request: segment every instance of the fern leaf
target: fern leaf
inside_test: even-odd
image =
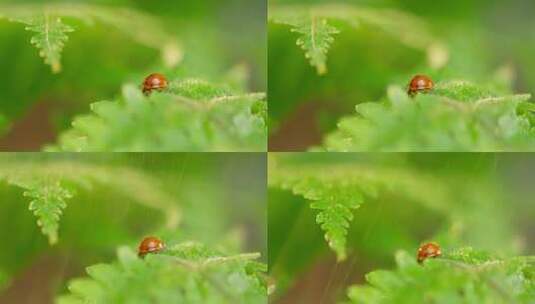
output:
[[[327,53],[334,40],[333,36],[340,32],[335,28],[328,24],[326,19],[319,19],[315,17],[311,17],[309,22],[298,25],[296,24],[292,31],[301,34],[300,38],[297,41],[297,45],[301,47],[305,52],[305,57],[309,59],[311,65],[317,69],[317,73],[321,75],[327,73],[327,68],[326,64],[327,58]]]
[[[457,303],[529,303],[535,295],[535,272],[532,262],[534,257],[517,257],[506,259],[496,258],[484,252],[474,250],[470,248],[460,248],[446,253],[440,258],[425,261],[423,265],[418,264],[414,256],[402,250],[396,254],[397,270],[391,271],[379,270],[366,274],[367,285],[356,285],[349,288],[348,295],[351,304],[364,303],[370,304],[393,303],[452,302]]]
[[[153,209],[160,210],[168,217],[168,227],[175,227],[177,214],[176,203],[174,198],[161,190],[157,182],[149,176],[141,172],[129,168],[111,167],[104,167],[77,162],[56,160],[44,163],[28,162],[12,159],[6,155],[0,159],[0,179],[4,180],[9,184],[24,189],[23,195],[30,198],[29,209],[37,218],[43,234],[47,236],[50,244],[57,243],[58,237],[59,222],[63,211],[67,206],[68,201],[73,198],[76,189],[89,189],[96,186],[104,186],[109,187],[124,197]],[[69,187],[64,185],[69,183]]]
[[[267,142],[266,111],[265,95],[261,93],[255,94],[236,94],[228,88],[215,85],[196,79],[172,81],[168,92],[152,94],[149,98],[142,95],[138,87],[131,85],[124,86],[121,100],[97,102],[91,105],[92,114],[79,117],[72,122],[73,128],[60,136],[59,145],[48,149],[68,151],[243,151],[264,151]]]
[[[24,192],[24,196],[30,197],[32,200],[29,206],[29,210],[33,212],[38,218],[38,225],[41,227],[43,234],[47,235],[51,244],[56,243],[58,238],[59,220],[63,209],[65,209],[67,205],[66,200],[72,198],[73,194],[68,190],[62,187],[59,182],[58,182],[39,185]]]
[[[329,49],[334,40],[334,36],[340,32],[337,29],[329,24],[326,18],[319,17],[312,14],[298,14],[294,15],[293,14],[277,14],[272,18],[276,22],[285,24],[292,27],[291,31],[300,34],[296,44],[305,51],[305,57],[309,60],[311,65],[316,68],[318,74],[325,74],[327,71],[327,67],[326,62]]]
[[[318,211],[316,221],[325,233],[325,238],[330,248],[335,251],[338,260],[343,261],[347,255],[346,249],[347,235],[354,213],[366,199],[378,196],[380,191],[387,191],[412,199],[438,211],[443,211],[448,205],[449,194],[440,182],[430,177],[402,170],[388,170],[376,168],[351,165],[302,165],[296,166],[279,164],[270,159],[269,179],[268,180],[269,186],[289,191],[310,201],[311,208]]]
[[[501,96],[491,91],[467,82],[452,81],[438,84],[432,94],[419,95],[412,99],[399,87],[395,86],[388,89],[388,95],[386,101],[360,104],[356,106],[357,114],[342,119],[338,124],[338,130],[327,136],[323,146],[329,151],[479,151],[530,150],[535,148],[535,129],[533,123],[534,113],[527,108],[530,94]]]
[[[302,196],[306,199],[312,201],[311,208],[318,210],[316,221],[325,232],[325,238],[328,244],[336,253],[339,261],[343,260],[347,257],[346,248],[346,237],[350,223],[353,219],[353,210],[357,209],[363,201],[363,197],[362,190],[354,185],[340,185],[330,182],[324,182],[321,177],[307,176],[301,176],[297,178],[288,178],[281,182],[281,189],[291,190],[294,194]]]
[[[362,23],[369,25],[382,30],[409,47],[426,51],[431,55],[440,53],[441,60],[432,59],[431,66],[442,66],[447,63],[448,51],[432,34],[427,31],[424,23],[416,17],[398,10],[374,9],[360,6],[343,4],[316,4],[314,5],[271,5],[269,11],[269,19],[273,22],[290,26],[292,31],[300,34],[296,44],[305,50],[305,56],[309,59],[312,66],[316,68],[318,74],[325,74],[327,70],[327,53],[334,40],[334,36],[340,32],[338,27],[328,24],[331,20],[344,22],[356,28]]]
[[[358,208],[363,201],[362,195],[353,189],[342,187],[338,189],[330,189],[337,192],[335,195],[331,194],[324,196],[319,200],[311,204],[311,208],[319,210],[315,221],[322,226],[321,227],[325,232],[325,238],[329,245],[337,254],[338,260],[345,260],[346,256],[346,243],[347,233],[350,223],[353,219],[353,210]]]
[[[259,254],[244,254],[232,256],[225,255],[198,243],[187,242],[174,246],[159,255],[148,255],[142,260],[129,248],[123,247],[118,250],[118,262],[111,264],[97,264],[87,268],[88,278],[72,280],[69,286],[70,294],[59,297],[56,303],[132,303],[136,302],[165,303],[266,303],[266,284],[261,278],[266,267],[257,267],[258,263],[253,261]]]
[[[326,64],[327,56],[327,52],[334,40],[333,35],[339,33],[337,29],[329,25],[325,19],[319,21],[315,18],[312,18],[311,23],[293,30],[304,35],[301,38],[297,40],[297,44],[303,48],[306,52],[305,56],[310,60],[311,64],[317,68],[318,75],[325,74],[327,71]]]
[[[28,173],[25,171],[13,170],[8,166],[3,166],[0,174],[2,178],[6,179],[8,183],[19,187],[25,190],[23,195],[30,198],[29,209],[38,218],[37,223],[43,234],[47,236],[50,244],[56,244],[58,237],[59,221],[63,211],[67,206],[67,201],[73,197],[73,192],[65,187],[61,185],[60,179],[52,176],[44,176],[37,174]]]
[[[59,17],[50,15],[46,12],[41,15],[32,17],[13,19],[17,21],[26,24],[26,30],[37,33],[31,38],[31,43],[37,47],[40,50],[39,55],[44,58],[45,63],[51,66],[53,72],[58,74],[61,70],[61,53],[65,43],[68,39],[67,33],[75,31],[73,28],[63,23]]]
[[[55,3],[46,5],[24,4],[9,4],[0,6],[0,18],[8,18],[12,21],[26,24],[26,30],[38,33],[31,38],[31,43],[37,47],[46,64],[50,65],[54,73],[61,72],[61,53],[65,43],[68,39],[67,33],[74,31],[72,27],[63,23],[60,17],[76,18],[88,24],[99,21],[117,29],[137,42],[143,45],[160,50],[165,64],[169,67],[173,67],[181,61],[183,56],[182,47],[175,37],[169,33],[157,19],[149,15],[131,9],[84,4],[64,3]]]

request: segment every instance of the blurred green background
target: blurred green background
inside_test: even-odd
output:
[[[376,198],[366,196],[361,207],[353,211],[354,217],[349,228],[347,245],[349,258],[341,263],[337,263],[335,254],[328,246],[323,232],[315,220],[317,210],[310,209],[310,202],[285,190],[270,188],[268,192],[268,228],[269,272],[277,285],[277,290],[271,297],[272,303],[336,303],[345,298],[347,286],[356,283],[364,284],[364,275],[372,270],[391,269],[394,265],[394,255],[397,249],[415,253],[420,243],[431,240],[437,241],[446,250],[460,246],[470,246],[504,256],[519,255],[533,255],[535,251],[535,210],[533,182],[535,178],[535,154],[440,153],[379,153],[375,154],[359,153],[271,153],[269,161],[277,166],[298,172],[310,166],[321,166],[317,174],[321,175],[323,171],[332,172],[341,166],[361,166],[377,173],[384,169],[399,170],[436,181],[436,189],[422,189],[421,193],[436,194],[436,199],[427,203],[395,191],[381,190]],[[450,199],[446,202],[440,199],[443,187]]]
[[[267,85],[266,4],[264,0],[202,0],[169,1],[165,0],[143,1],[138,0],[48,1],[0,0],[0,5],[35,3],[45,4],[61,3],[94,4],[110,7],[124,7],[150,14],[163,24],[166,31],[177,38],[183,47],[184,59],[173,72],[164,68],[159,51],[138,44],[125,34],[99,22],[89,25],[73,18],[63,18],[67,24],[74,27],[75,31],[71,33],[62,53],[63,71],[58,74],[53,74],[30,42],[31,33],[24,30],[24,25],[0,18],[0,69],[3,75],[0,82],[0,114],[6,116],[12,126],[0,138],[0,149],[5,151],[38,150],[45,144],[54,142],[57,132],[68,127],[75,114],[88,113],[88,103],[104,100],[109,100],[120,94],[120,86],[125,82],[140,83],[147,74],[157,71],[220,82],[233,67],[241,66],[248,71],[249,79],[248,90],[265,92]]]
[[[228,253],[259,252],[263,255],[260,261],[267,262],[266,155],[258,153],[203,154],[173,153],[130,154],[126,153],[69,154],[57,153],[1,153],[0,158],[0,167],[15,166],[15,171],[7,178],[15,178],[17,171],[32,168],[37,172],[45,171],[57,164],[67,164],[72,172],[88,183],[89,187],[74,187],[75,196],[67,202],[67,206],[59,222],[59,242],[51,246],[36,223],[37,219],[28,208],[30,198],[23,196],[23,189],[9,185],[3,180],[0,184],[0,237],[5,245],[0,252],[0,303],[51,303],[55,295],[66,292],[66,282],[71,278],[85,275],[85,267],[97,263],[106,263],[114,261],[117,247],[125,245],[137,251],[138,244],[146,235],[155,235],[161,238],[170,246],[186,241],[197,241]],[[102,170],[104,176],[124,185],[126,189],[118,189],[116,182],[103,184],[85,176],[82,167],[96,172]],[[159,195],[156,190],[171,198],[157,209],[143,203]],[[151,183],[142,188],[128,175],[121,174],[123,169],[134,171]],[[170,218],[176,224],[172,227],[167,224]],[[8,174],[2,169],[0,175]],[[124,193],[135,193],[134,197]]]
[[[272,7],[289,4],[314,4],[343,3],[369,8],[392,9],[411,13],[424,21],[430,31],[449,48],[449,62],[443,69],[433,70],[427,65],[425,52],[406,47],[393,37],[374,27],[363,24],[357,29],[345,24],[336,24],[342,32],[336,36],[327,58],[328,74],[321,76],[310,66],[302,50],[294,44],[299,35],[290,32],[288,27],[270,22],[268,26],[268,36],[270,139],[270,151],[301,151],[309,147],[320,144],[324,135],[335,128],[336,121],[343,115],[355,113],[354,106],[359,103],[377,100],[385,95],[386,87],[391,84],[406,86],[411,76],[417,73],[427,73],[436,80],[461,79],[472,81],[485,85],[494,81],[498,70],[503,74],[513,76],[511,91],[535,94],[535,21],[533,17],[535,10],[535,2],[530,0],[475,0],[471,1],[457,0],[434,2],[423,0],[340,0],[336,1],[324,0],[269,0],[268,5]]]

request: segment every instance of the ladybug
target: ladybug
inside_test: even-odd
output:
[[[146,77],[142,85],[142,90],[145,95],[148,95],[154,90],[160,91],[166,89],[168,85],[168,82],[165,76],[161,74],[157,73],[153,73]]]
[[[430,242],[432,243],[427,243],[420,246],[417,252],[417,259],[418,263],[422,263],[425,259],[429,258],[433,258],[437,257],[441,255],[441,250],[438,244],[434,243]]]
[[[161,240],[156,237],[152,236],[151,236],[144,238],[142,242],[140,244],[138,250],[138,256],[142,258],[147,254],[152,253],[157,253],[165,249],[165,244]]]
[[[434,86],[434,84],[432,80],[427,76],[423,75],[415,75],[411,80],[408,86],[408,93],[410,96],[414,96],[418,93],[426,93],[432,90]]]

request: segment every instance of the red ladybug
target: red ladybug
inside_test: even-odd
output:
[[[420,246],[417,253],[417,259],[418,263],[422,263],[425,259],[429,258],[433,258],[437,257],[441,255],[441,250],[438,244],[434,243],[427,243]]]
[[[413,77],[408,86],[408,93],[411,97],[418,93],[426,93],[430,91],[434,88],[434,84],[432,80],[427,76],[423,75],[417,75]]]
[[[160,91],[166,89],[168,85],[168,82],[165,76],[161,74],[157,73],[153,73],[146,77],[144,81],[142,86],[142,90],[145,95],[149,95],[151,92],[155,90]]]
[[[157,253],[165,249],[165,244],[159,239],[156,237],[151,236],[144,238],[142,242],[140,244],[138,250],[138,256],[142,258],[147,254],[150,253]]]

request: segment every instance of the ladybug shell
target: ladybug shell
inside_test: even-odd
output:
[[[153,90],[162,90],[168,87],[168,82],[164,75],[157,73],[153,73],[146,77],[143,83],[142,88],[143,93],[146,95],[150,94]]]
[[[143,258],[146,254],[151,253],[157,253],[159,252],[165,248],[165,244],[159,239],[156,237],[151,236],[144,238],[142,242],[140,244],[138,250],[138,256]]]
[[[412,78],[412,79],[409,84],[408,89],[408,94],[412,96],[413,96],[417,93],[422,92],[427,92],[433,89],[434,85],[433,81],[427,76],[423,75],[417,75]]]
[[[417,262],[422,263],[425,259],[437,257],[441,255],[441,250],[438,244],[434,243],[427,243],[420,246],[417,253]]]

